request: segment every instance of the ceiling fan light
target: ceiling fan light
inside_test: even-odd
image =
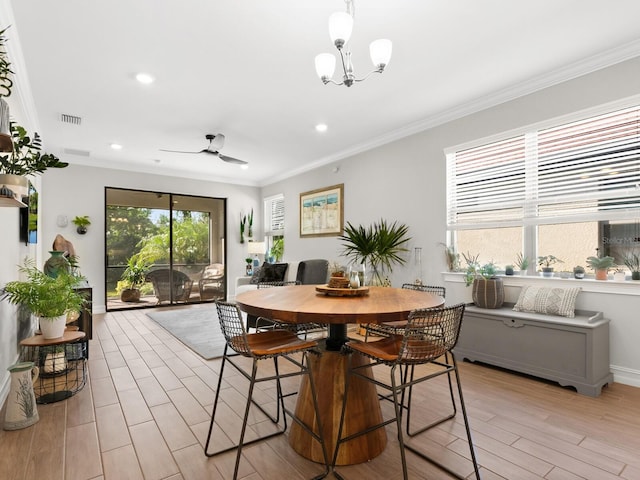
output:
[[[380,39],[373,41],[370,45],[370,53],[371,59],[373,63],[376,68],[383,69],[389,62],[391,57],[392,51],[392,42],[387,39]]]
[[[329,32],[331,40],[338,49],[342,48],[344,44],[348,42],[352,33],[353,27],[353,18],[349,13],[343,12],[334,12],[329,18]]]
[[[335,70],[336,62],[335,56],[329,53],[324,53],[316,56],[315,59],[315,65],[316,71],[318,75],[323,81],[327,81],[332,78],[333,74]]]

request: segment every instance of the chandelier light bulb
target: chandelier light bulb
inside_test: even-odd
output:
[[[382,69],[389,63],[391,57],[392,51],[392,42],[387,39],[379,39],[374,41],[370,45],[370,53],[371,59],[375,67]]]
[[[329,53],[325,53],[315,56],[315,65],[316,71],[319,77],[324,81],[332,78],[335,70],[336,63],[336,59],[334,55]]]
[[[349,41],[353,28],[353,17],[349,14],[345,12],[335,12],[329,18],[329,31],[330,37],[335,46],[340,49]]]

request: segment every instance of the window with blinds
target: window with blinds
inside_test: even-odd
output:
[[[265,217],[266,221],[265,230],[267,236],[280,236],[284,235],[284,226],[285,216],[284,199],[284,195],[278,195],[265,199]]]
[[[456,230],[607,220],[637,219],[640,214],[640,105],[550,128],[533,131],[504,140],[447,154],[447,222],[450,230]]]

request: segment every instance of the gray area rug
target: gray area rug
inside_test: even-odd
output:
[[[221,357],[224,351],[225,341],[220,329],[215,306],[216,305],[203,305],[146,313],[149,317],[164,328],[184,344],[206,360]]]

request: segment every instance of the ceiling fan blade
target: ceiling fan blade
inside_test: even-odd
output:
[[[181,151],[162,149],[158,149],[163,152],[176,153],[180,153],[195,154],[202,153],[206,150],[196,151]]]
[[[245,165],[249,163],[248,162],[218,153],[218,157],[225,162],[230,163],[241,165]]]

